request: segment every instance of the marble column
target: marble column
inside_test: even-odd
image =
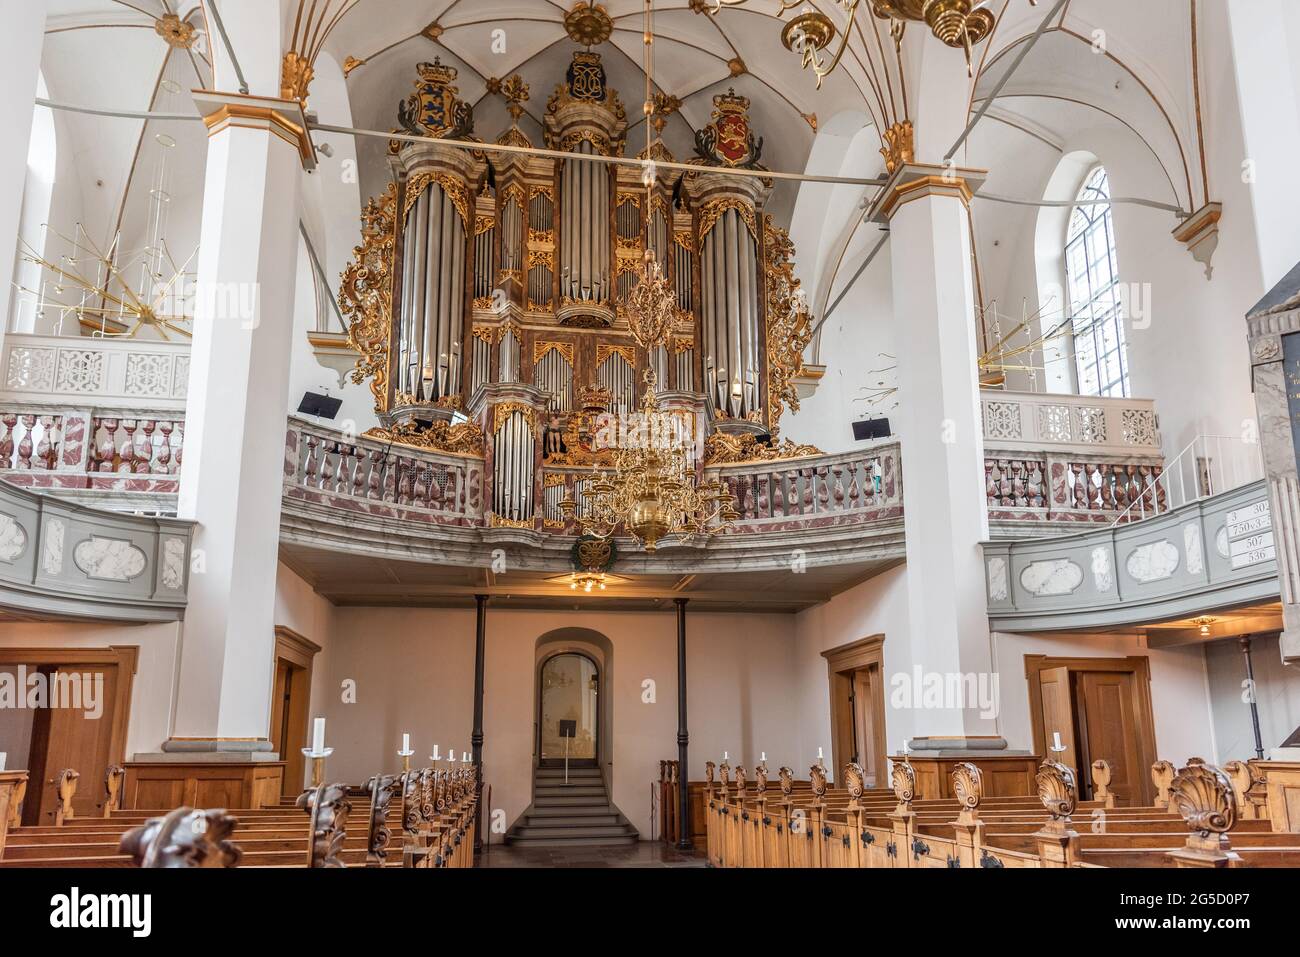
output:
[[[299,195],[303,171],[315,163],[299,103],[278,99],[279,26],[270,5],[227,0],[220,8],[252,94],[195,91],[209,134],[186,427],[185,458],[178,505],[179,517],[197,521],[173,733],[162,750],[230,761],[270,756],[268,733],[274,666],[274,611],[298,243]],[[237,84],[218,49],[217,85],[229,90]]]
[[[0,346],[9,327],[13,293],[12,282],[16,265],[35,99],[37,95],[48,0],[26,0],[22,3],[5,5],[4,29],[0,31],[0,129],[5,131],[4,149],[0,151]]]

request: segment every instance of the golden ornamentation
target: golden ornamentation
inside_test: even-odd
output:
[[[590,47],[607,41],[613,33],[613,23],[605,7],[598,4],[579,1],[564,17],[565,32],[572,41],[582,46]]]
[[[787,50],[807,58],[809,49],[816,53],[825,50],[833,40],[836,34],[835,24],[821,11],[809,10],[793,18],[782,30],[781,41]]]
[[[602,343],[598,343],[596,350],[596,365],[598,369],[613,354],[621,355],[630,367],[635,368],[635,349],[629,345]]]
[[[739,213],[754,240],[758,241],[756,217],[752,206],[737,197],[723,197],[709,202],[700,210],[699,217],[698,237],[701,246],[705,238],[725,212],[734,209]]]
[[[668,343],[680,317],[676,293],[658,262],[652,249],[647,248],[643,254],[641,279],[629,292],[621,305],[631,334],[638,344],[649,352]]]
[[[543,487],[548,488],[557,487],[566,485],[567,479],[566,475],[561,473],[546,472],[543,477]]]
[[[534,365],[538,364],[548,351],[553,349],[561,354],[561,355],[572,368],[575,364],[575,346],[573,342],[551,341],[536,341],[534,345]]]
[[[749,122],[748,113],[750,100],[729,88],[727,92],[713,97],[714,108],[710,123],[696,132],[695,149],[697,161],[705,166],[753,169],[765,169],[759,163],[764,139],[755,136]]]
[[[392,282],[397,220],[396,212],[397,196],[396,184],[390,184],[378,201],[372,198],[362,212],[362,244],[354,248],[354,257],[340,277],[339,305],[342,315],[349,320],[348,345],[360,355],[350,378],[358,384],[370,377],[377,412],[387,412],[388,356],[392,319]]]
[[[691,458],[694,437],[680,428],[678,416],[659,409],[653,373],[647,371],[638,426],[629,443],[613,452],[613,471],[600,471],[583,492],[586,507],[577,515],[577,502],[567,497],[558,505],[566,520],[576,520],[584,533],[600,539],[611,539],[619,528],[638,539],[648,553],[654,553],[665,538],[688,542],[724,532],[739,516],[730,490],[717,480],[698,484]]]
[[[595,150],[602,155],[611,155],[611,139],[599,131],[585,129],[569,133],[561,139],[558,149],[565,152],[574,152],[578,144],[584,141],[591,143]]]
[[[473,106],[458,98],[459,88],[453,84],[459,74],[455,67],[442,65],[438,57],[433,63],[423,62],[418,65],[414,90],[397,106],[400,130],[412,135],[456,139],[470,139],[473,133]]]
[[[443,171],[427,171],[415,175],[408,183],[403,211],[404,218],[426,188],[435,183],[440,186],[451,200],[458,212],[465,227],[469,228],[471,219],[469,190],[462,181]]]
[[[473,337],[482,341],[489,345],[495,345],[499,338],[498,327],[482,326],[477,325],[472,327],[471,333]]]
[[[414,422],[406,422],[396,425],[392,429],[374,428],[364,433],[364,437],[377,441],[423,450],[472,457],[484,456],[485,438],[483,430],[472,420],[454,424],[443,420],[436,420],[424,427]]]
[[[530,530],[534,529],[534,522],[532,518],[516,520],[509,519],[492,513],[490,519],[490,526],[494,528],[506,528]]]
[[[1058,762],[1044,761],[1036,773],[1036,780],[1038,795],[1053,822],[1067,822],[1077,807],[1077,791],[1074,770]]]
[[[803,354],[813,337],[812,323],[800,288],[801,282],[794,274],[794,246],[786,231],[774,225],[770,216],[765,218],[765,265],[767,308],[767,349],[768,419],[770,430],[774,436],[779,435],[779,422],[785,408],[798,413],[800,402],[795,380],[803,371]]]
[[[311,63],[298,53],[292,50],[284,55],[282,62],[280,95],[282,99],[306,102],[310,83],[314,76],[314,69]]]
[[[554,251],[549,249],[530,249],[528,253],[527,264],[527,269],[530,270],[538,266],[545,266],[553,271],[554,267]]]
[[[1179,771],[1173,780],[1170,794],[1172,803],[1192,831],[1204,838],[1227,833],[1235,824],[1238,812],[1236,796],[1229,777],[1219,768],[1203,763],[1191,764]]]
[[[437,21],[433,21],[420,31],[421,35],[433,42],[438,42],[445,29],[439,25]]]
[[[502,189],[499,194],[500,198],[500,202],[504,205],[513,201],[522,209],[526,203],[524,188],[517,182],[511,182]]]
[[[694,253],[695,247],[691,233],[689,231],[673,232],[673,241],[679,246],[685,249],[689,252]]]
[[[948,46],[964,50],[968,67],[971,68],[973,48],[990,35],[996,23],[996,16],[985,6],[976,7],[974,0],[871,0],[872,11],[877,18],[890,20],[896,35],[900,37],[902,28],[909,21],[924,22],[935,37]]]
[[[527,420],[531,429],[536,429],[536,411],[529,406],[515,402],[504,402],[493,406],[493,435],[501,430],[513,414],[518,413],[524,416]]]
[[[498,138],[497,145],[518,147],[527,149],[533,146],[532,142],[522,130],[517,126],[512,126]]]
[[[175,49],[191,50],[198,36],[194,26],[181,20],[179,16],[173,13],[167,13],[155,20],[154,28],[157,35],[164,39],[169,46]]]
[[[343,66],[343,70],[345,78],[349,76],[353,71],[366,63],[366,59],[361,59],[349,54],[345,59]]]
[[[729,60],[727,64],[729,71],[731,77],[735,78],[747,74],[749,71],[743,59],[737,56]]]
[[[887,145],[879,151],[885,160],[887,172],[892,174],[901,166],[914,162],[914,127],[912,121],[904,121],[894,124],[882,134]]]
[[[685,338],[677,337],[671,342],[670,347],[674,354],[680,354],[694,349],[694,340],[690,338]]]
[[[360,0],[318,0],[298,0],[292,35],[282,62],[281,77],[281,98],[296,100],[305,105],[307,101],[309,86],[314,74],[314,65],[332,31]]]
[[[494,305],[494,300],[492,296],[475,297],[472,302],[472,307],[477,310],[491,310]],[[475,336],[481,338],[478,333],[475,329]]]
[[[474,235],[478,236],[494,228],[496,224],[495,218],[491,216],[480,216],[475,219]]]
[[[705,444],[704,463],[706,467],[752,463],[753,462],[786,460],[824,454],[813,445],[795,443],[787,439],[773,445],[761,444],[755,435],[748,433],[736,435],[716,431],[707,437]]]

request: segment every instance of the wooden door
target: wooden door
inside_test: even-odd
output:
[[[285,763],[285,770],[281,784],[283,796],[293,796],[302,792],[305,776],[305,757],[300,750],[307,745],[306,736],[310,692],[308,671],[282,658],[277,660],[274,680],[270,734],[273,746]]]
[[[1130,672],[1082,672],[1075,677],[1080,716],[1080,728],[1083,739],[1081,753],[1089,768],[1093,760],[1104,759],[1110,763],[1112,770],[1111,787],[1120,805],[1135,806],[1143,803],[1145,774],[1142,753],[1142,735],[1133,706],[1134,698],[1133,687],[1135,676]]]
[[[1044,669],[1038,673],[1042,705],[1042,738],[1045,743],[1044,758],[1062,763],[1075,770],[1078,778],[1080,768],[1075,731],[1075,710],[1070,670],[1067,666]],[[1061,752],[1052,752],[1057,733],[1065,750]]]
[[[104,779],[111,758],[114,728],[114,710],[118,690],[119,670],[116,665],[85,666],[72,664],[41,668],[49,683],[50,693],[57,687],[67,688],[74,682],[84,691],[91,682],[95,683],[94,711],[87,707],[90,698],[80,702],[63,700],[49,702],[58,706],[41,708],[34,715],[32,742],[32,774],[24,814],[24,824],[52,825],[58,800],[55,780],[60,771],[69,767],[80,774],[72,804],[75,818],[101,817],[105,798]],[[102,684],[95,680],[102,675]]]
[[[852,673],[853,712],[855,724],[854,737],[857,753],[856,760],[864,770],[867,786],[884,786],[880,773],[879,756],[876,750],[876,730],[874,726],[873,691],[872,687],[873,669],[865,668]]]

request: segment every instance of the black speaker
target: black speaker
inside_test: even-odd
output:
[[[888,418],[882,418],[853,422],[852,427],[855,441],[862,441],[871,439],[886,438],[892,435]]]
[[[341,407],[342,400],[313,392],[306,392],[297,411],[302,414],[333,420],[337,415]]]

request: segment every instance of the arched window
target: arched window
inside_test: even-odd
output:
[[[50,218],[57,157],[56,131],[52,111],[47,107],[35,105],[27,161],[15,271],[15,287],[10,292],[10,332],[45,332],[49,330],[38,328],[42,319],[37,312],[43,278],[43,268],[28,261],[28,250],[44,256],[47,251],[45,242],[46,226]],[[44,79],[39,76],[37,95],[42,98],[49,98]]]
[[[1102,396],[1125,396],[1129,395],[1128,368],[1122,310],[1118,289],[1119,277],[1111,208],[1109,201],[1108,177],[1104,167],[1097,167],[1088,176],[1077,199],[1095,204],[1076,207],[1070,219],[1065,250],[1065,264],[1079,394]]]

